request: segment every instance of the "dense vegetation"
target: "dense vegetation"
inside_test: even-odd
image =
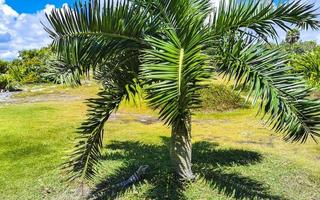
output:
[[[223,84],[210,84],[209,86],[201,90],[200,93],[202,101],[200,111],[206,112],[221,111],[228,111],[243,107],[245,106],[245,102],[244,100],[239,93],[233,90],[227,86]]]
[[[310,49],[297,54],[296,52],[292,53],[291,58],[291,63],[294,68],[293,74],[294,73],[303,74],[304,78],[308,81],[309,85],[315,87],[320,88],[320,46],[316,46],[312,48],[307,48]]]
[[[320,46],[314,41],[306,41],[302,42],[300,39],[300,33],[298,29],[294,29],[287,33],[286,40],[279,45],[271,45],[271,48],[280,48],[283,52],[287,54],[289,58],[289,64],[294,68],[288,73],[293,73],[298,75],[302,75],[306,79],[308,84],[312,87],[320,88]]]
[[[35,50],[24,50],[19,52],[18,58],[13,60],[9,62],[7,61],[0,61],[0,90],[13,90],[18,89],[20,85],[26,84],[37,83],[45,83],[50,81],[50,79],[47,75],[49,62],[52,57],[52,53],[50,48],[46,47],[39,50],[33,49]]]

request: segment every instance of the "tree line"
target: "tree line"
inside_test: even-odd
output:
[[[53,54],[50,47],[45,47],[40,49],[26,50],[20,51],[18,57],[12,61],[8,61],[0,60],[0,90],[7,90],[9,91],[18,90],[22,85],[27,84],[44,83],[53,82],[49,75],[48,77],[49,65],[49,61],[53,58]]]

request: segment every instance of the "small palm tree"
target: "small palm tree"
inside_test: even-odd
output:
[[[92,0],[86,4],[78,3],[72,8],[55,9],[47,17],[51,25],[46,29],[53,39],[53,45],[59,57],[54,63],[59,80],[67,83],[80,84],[80,78],[92,70],[95,77],[103,86],[98,98],[89,100],[89,112],[87,121],[83,123],[79,130],[78,144],[66,166],[72,174],[71,178],[81,178],[90,179],[96,174],[101,152],[105,124],[112,113],[116,111],[121,102],[138,94],[142,88],[151,107],[159,112],[159,118],[172,129],[171,147],[170,153],[174,169],[181,180],[190,180],[194,178],[191,162],[191,119],[193,110],[201,105],[199,90],[205,86],[216,71],[234,81],[236,86],[245,86],[250,88],[249,97],[252,97],[253,104],[259,104],[261,111],[275,131],[284,133],[286,140],[305,142],[308,137],[319,137],[320,123],[319,119],[320,106],[319,102],[308,99],[310,90],[305,88],[305,84],[300,77],[288,73],[289,69],[287,57],[281,51],[266,49],[266,40],[277,37],[276,25],[286,31],[290,30],[289,23],[302,28],[318,29],[318,22],[313,6],[299,1],[289,2],[276,6],[272,3],[250,0],[246,1],[230,0],[227,4],[222,0],[218,9],[213,9],[210,0],[137,0],[106,1]]]

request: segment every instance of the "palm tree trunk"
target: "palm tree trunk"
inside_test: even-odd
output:
[[[171,144],[170,151],[171,161],[175,171],[179,177],[181,181],[189,181],[194,179],[195,178],[191,168],[192,165],[191,160],[192,149],[191,136],[191,116],[189,116],[186,120],[178,122],[178,123],[172,126]]]

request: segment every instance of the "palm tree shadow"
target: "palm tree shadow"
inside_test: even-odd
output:
[[[123,161],[123,165],[105,179],[99,183],[91,193],[89,198],[96,199],[115,199],[130,190],[134,190],[135,186],[133,185],[126,188],[120,188],[115,185],[131,176],[140,165],[150,165],[149,172],[145,175],[144,180],[150,183],[153,187],[147,190],[146,199],[168,199],[172,200],[179,199],[188,199],[183,194],[185,187],[178,182],[171,168],[168,148],[169,138],[163,137],[163,145],[153,145],[130,141],[124,142],[114,141],[106,147],[111,151],[102,159],[109,160],[119,160]],[[257,163],[262,160],[262,156],[256,152],[241,150],[224,150],[217,148],[218,144],[206,142],[198,142],[193,145],[193,170],[208,182],[211,187],[217,189],[226,196],[233,197],[237,199],[268,199],[279,200],[284,198],[270,194],[263,184],[255,180],[245,177],[240,174],[232,173],[232,174],[224,172],[220,167],[236,165],[245,165]]]

